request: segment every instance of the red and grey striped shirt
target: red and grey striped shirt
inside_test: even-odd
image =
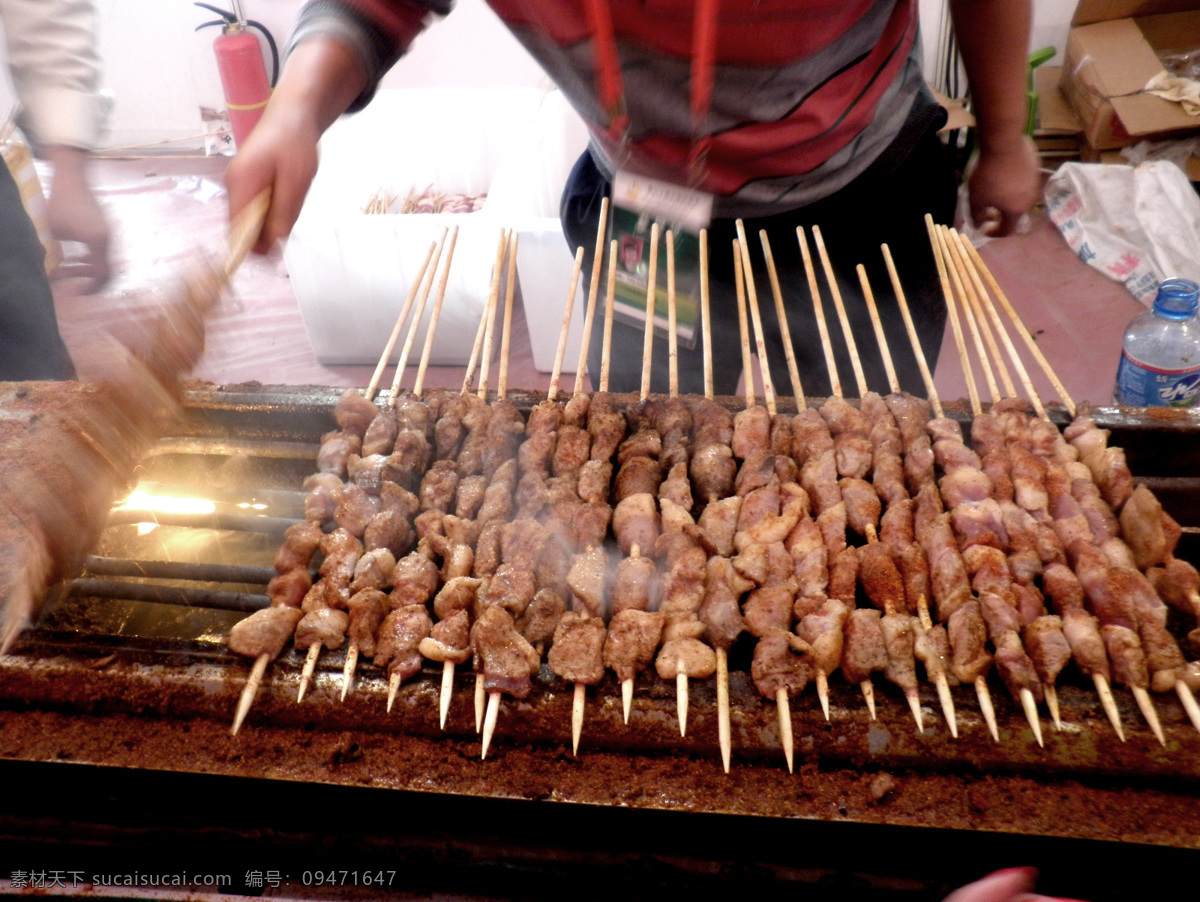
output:
[[[933,109],[920,71],[917,0],[719,0],[715,5],[710,94],[704,94],[699,116],[693,80],[698,0],[486,0],[548,73],[591,128],[591,152],[602,172],[611,177],[616,167],[712,192],[717,216],[759,216],[793,209],[832,194],[858,176],[908,132],[915,111]],[[366,103],[380,77],[403,53],[431,16],[449,13],[454,0],[313,0],[302,10],[292,45],[316,33],[337,33],[358,47],[372,86],[359,102]],[[621,120],[614,120],[613,69],[623,103]],[[597,8],[612,38],[597,39]]]

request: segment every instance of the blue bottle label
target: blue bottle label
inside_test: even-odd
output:
[[[1152,366],[1139,361],[1123,351],[1117,374],[1117,399],[1120,403],[1131,406],[1158,406],[1186,408],[1195,406],[1200,398],[1200,365],[1180,370],[1168,370]]]

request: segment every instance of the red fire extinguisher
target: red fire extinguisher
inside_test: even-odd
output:
[[[278,75],[279,62],[278,51],[272,35],[261,23],[246,19],[242,14],[240,0],[233,0],[234,11],[223,10],[204,2],[193,3],[218,15],[220,19],[204,23],[197,27],[196,31],[213,26],[221,26],[221,33],[213,43],[235,143],[240,147],[261,116]],[[273,69],[272,78],[268,79],[258,38],[249,29],[257,29],[265,38],[272,55]]]

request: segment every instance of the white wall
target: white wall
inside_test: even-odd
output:
[[[111,131],[105,143],[111,147],[188,138],[198,147],[201,130],[199,107],[224,105],[212,47],[216,29],[195,33],[193,28],[213,16],[186,0],[97,0],[101,17],[100,40],[106,68],[105,80],[117,99]],[[546,85],[545,76],[481,0],[460,0],[454,13],[419,37],[412,52],[385,78],[388,87],[475,86],[525,87]],[[1071,0],[1036,0],[1032,49],[1050,45],[1061,50],[1074,4]],[[242,0],[247,17],[263,22],[283,47],[302,0]],[[945,0],[920,0],[927,69],[936,62],[937,38]],[[11,105],[11,91],[4,79],[0,81],[0,111],[6,112]]]

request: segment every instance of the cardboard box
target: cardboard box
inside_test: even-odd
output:
[[[321,142],[321,166],[283,255],[315,355],[322,364],[374,365],[379,359],[429,246],[446,227],[460,227],[429,362],[436,365],[464,365],[468,359],[489,293],[498,239],[503,228],[519,229],[518,275],[528,313],[553,305],[559,323],[572,263],[557,218],[559,192],[586,139],[562,122],[544,124],[548,91],[534,88],[458,89],[382,89],[364,111],[338,120]],[[363,213],[363,209],[378,191],[403,199],[411,188],[419,195],[429,186],[442,193],[488,194],[482,209],[473,213]],[[437,291],[436,281],[408,358],[408,372],[416,372]],[[407,326],[391,357],[395,364],[405,344]],[[557,128],[558,144],[545,137]]]
[[[1099,151],[1132,145],[1144,139],[1156,139],[1200,131],[1200,118],[1187,115],[1180,105],[1141,92],[1149,80],[1164,69],[1157,55],[1161,52],[1179,52],[1200,47],[1200,4],[1195,0],[1080,0],[1067,39],[1062,84],[1063,93],[1079,116],[1088,145]]]

